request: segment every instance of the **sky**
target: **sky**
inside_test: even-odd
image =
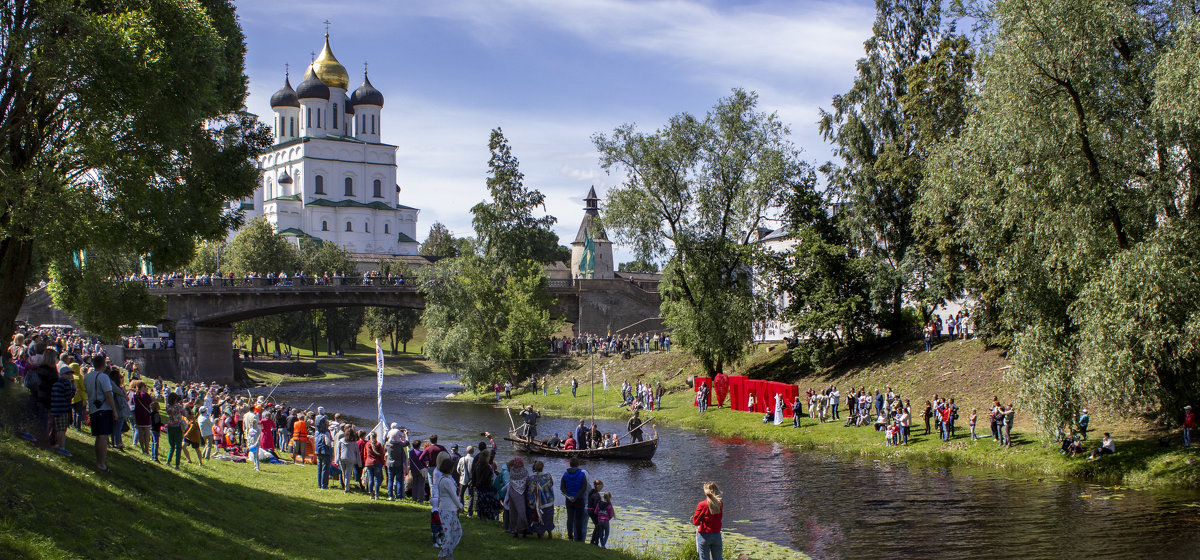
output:
[[[608,189],[621,184],[622,176],[604,172],[590,138],[630,122],[645,133],[660,129],[672,115],[685,112],[700,116],[738,87],[759,93],[759,110],[778,113],[806,160],[818,165],[832,156],[817,130],[818,110],[848,89],[875,16],[871,0],[816,1],[810,0],[717,1],[651,0],[342,0],[335,2],[244,0],[236,2],[247,44],[246,71],[249,78],[248,109],[270,123],[269,97],[283,84],[285,64],[290,65],[293,85],[298,84],[313,54],[321,50],[327,20],[333,53],[350,73],[350,90],[359,87],[366,62],[372,84],[386,97],[381,119],[382,141],[396,146],[400,203],[419,208],[418,237],[423,240],[433,222],[442,222],[457,236],[472,235],[470,207],[485,199],[489,132],[501,126],[525,175],[525,185],[546,194],[546,213],[559,218],[554,230],[565,245],[573,240],[582,217],[583,198],[592,185],[603,200]],[[632,259],[629,249],[615,247],[617,263]]]

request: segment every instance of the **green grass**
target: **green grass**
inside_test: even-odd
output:
[[[1176,436],[1163,443],[1164,435],[1101,413],[1094,415],[1089,447],[1097,446],[1102,431],[1113,431],[1119,452],[1097,461],[1061,456],[1056,445],[1037,440],[1019,408],[1013,449],[1000,449],[991,437],[975,442],[968,441],[966,423],[972,406],[983,409],[994,393],[1006,403],[1013,401],[1002,374],[1003,362],[975,341],[955,342],[931,352],[893,351],[885,357],[804,378],[790,377],[792,383],[822,388],[833,382],[842,388],[863,386],[882,388],[889,385],[913,400],[914,411],[935,393],[956,396],[961,408],[957,437],[945,444],[934,433],[925,437],[918,411],[908,447],[886,447],[883,433],[869,427],[845,428],[842,421],[822,423],[804,416],[801,429],[793,429],[788,418],[781,427],[762,423],[762,415],[712,407],[702,416],[692,404],[693,394],[684,384],[687,375],[699,374],[698,368],[679,354],[651,354],[630,359],[596,358],[593,365],[581,359],[560,364],[550,379],[550,395],[530,395],[522,390],[510,401],[513,408],[527,404],[568,417],[586,417],[589,413],[588,370],[595,367],[596,416],[613,419],[627,419],[630,413],[619,406],[621,379],[659,381],[674,391],[663,397],[663,409],[648,413],[660,424],[698,430],[721,437],[768,441],[854,458],[875,459],[923,465],[992,470],[1032,477],[1085,479],[1103,483],[1148,486],[1200,487],[1200,448],[1182,449]],[[757,368],[779,368],[768,363],[782,360],[779,349],[772,353],[763,348],[752,354],[736,373]],[[479,395],[464,392],[458,398],[495,403],[491,392]],[[572,398],[568,388],[571,376],[581,380],[577,398]],[[990,434],[990,428],[981,411],[978,435]],[[601,390],[600,371],[607,371],[610,391]],[[562,394],[553,395],[555,385]]]
[[[321,374],[309,376],[292,376],[269,372],[255,366],[254,362],[246,363],[247,376],[259,384],[272,386],[278,383],[296,383],[312,381],[326,381],[348,379],[360,377],[368,377],[376,375],[376,368],[374,353],[369,358],[321,359],[316,362]],[[403,355],[396,357],[385,354],[385,375],[402,375],[435,371],[433,363],[421,356]]]
[[[15,437],[6,429],[0,437],[0,500],[0,558],[148,558],[166,555],[175,558],[434,558],[435,550],[430,546],[429,507],[409,502],[370,501],[361,493],[345,494],[339,490],[318,491],[315,487],[315,467],[263,464],[261,473],[254,472],[251,465],[212,460],[200,465],[184,463],[179,471],[151,462],[136,451],[110,454],[111,473],[94,473],[90,438],[72,430],[68,447],[76,456],[66,459]],[[639,554],[618,550],[605,550],[557,539],[551,541],[510,538],[496,523],[464,518],[464,536],[455,558],[534,560],[643,558]]]

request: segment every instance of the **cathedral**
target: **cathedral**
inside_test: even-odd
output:
[[[365,71],[361,85],[350,94],[348,70],[334,57],[326,33],[324,47],[306,71],[303,80],[294,89],[287,74],[283,86],[271,98],[275,144],[259,158],[261,181],[252,198],[242,201],[240,207],[247,220],[263,216],[277,232],[298,242],[302,238],[316,238],[334,243],[348,250],[356,259],[417,254],[416,228],[419,210],[399,203],[400,188],[397,183],[397,146],[381,143],[383,94],[372,85]]]

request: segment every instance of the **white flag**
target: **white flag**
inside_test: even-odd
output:
[[[386,424],[382,402],[382,390],[384,375],[384,356],[378,340],[375,340],[376,348],[377,370],[377,397],[378,419],[379,424],[376,427],[376,431],[383,431],[379,434],[381,442],[386,432]]]
[[[603,390],[607,392],[607,382],[606,369],[602,367],[602,380]]]

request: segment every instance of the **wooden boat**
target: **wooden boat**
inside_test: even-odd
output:
[[[519,452],[536,455],[567,458],[596,459],[649,460],[654,456],[658,443],[658,438],[656,432],[654,437],[640,442],[628,443],[613,447],[590,449],[582,449],[568,450],[560,448],[552,448],[537,440],[530,440],[518,434],[518,430],[512,430],[507,440],[512,442],[515,449]]]

